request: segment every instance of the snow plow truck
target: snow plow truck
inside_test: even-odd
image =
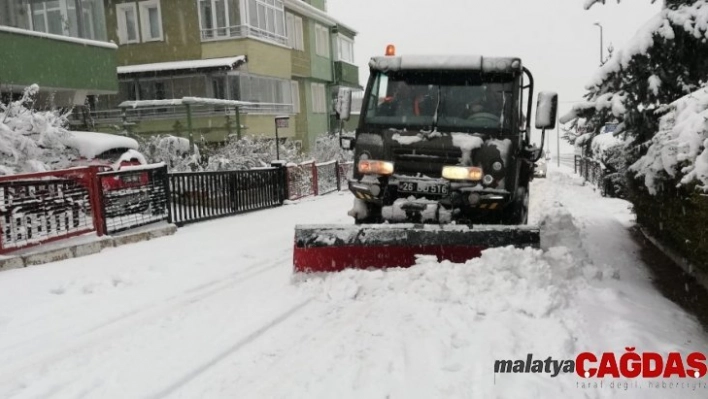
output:
[[[395,48],[389,45],[385,56],[372,57],[369,64],[370,75],[365,91],[355,136],[344,136],[340,128],[340,145],[354,152],[354,169],[347,186],[355,198],[349,214],[355,221],[350,225],[296,225],[293,262],[295,272],[331,272],[351,268],[363,269],[413,266],[418,255],[436,256],[439,261],[463,262],[480,255],[484,249],[503,246],[540,247],[540,227],[528,225],[529,183],[533,179],[535,163],[541,157],[546,129],[555,129],[558,100],[557,93],[541,92],[536,103],[535,128],[542,130],[541,148],[531,144],[531,119],[534,79],[519,58],[491,58],[479,56],[439,56],[395,55]],[[335,107],[340,121],[348,120],[351,106],[351,89],[341,88]]]

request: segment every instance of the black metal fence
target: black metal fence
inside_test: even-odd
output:
[[[575,173],[581,176],[591,183],[597,186],[597,187],[601,187],[603,180],[603,171],[600,162],[591,158],[577,155],[575,157]]]
[[[175,173],[169,174],[171,199],[171,221],[179,226],[190,223],[256,210],[282,205],[285,198],[285,171],[281,168],[263,168],[240,171],[197,172]]]
[[[169,191],[167,166],[162,165],[150,165],[131,168],[123,168],[121,171],[98,173],[102,210],[102,218],[104,225],[104,231],[108,234],[114,233],[169,219],[168,195]]]

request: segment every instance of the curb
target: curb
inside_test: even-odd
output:
[[[708,275],[700,271],[686,259],[664,245],[652,236],[643,228],[639,225],[639,230],[643,236],[677,265],[686,273],[695,279],[697,283],[707,290],[708,290]]]
[[[136,232],[126,232],[111,236],[102,237],[95,241],[84,243],[71,245],[63,248],[54,249],[4,258],[0,258],[0,271],[15,269],[39,265],[68,259],[86,256],[98,253],[107,248],[120,246],[172,235],[177,231],[177,226],[173,224],[169,224],[148,230],[144,230]]]

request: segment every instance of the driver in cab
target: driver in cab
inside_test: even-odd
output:
[[[424,87],[409,85],[404,82],[400,82],[396,87],[392,96],[384,98],[383,102],[379,106],[378,114],[386,116],[400,116],[404,117],[425,116],[430,116],[434,115],[436,102],[434,93],[431,93],[429,87]]]

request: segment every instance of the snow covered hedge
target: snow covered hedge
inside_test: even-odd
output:
[[[708,186],[708,154],[706,150],[706,90],[708,79],[708,58],[700,55],[708,53],[708,0],[665,0],[662,9],[640,29],[626,47],[614,53],[612,58],[588,81],[585,102],[577,104],[568,114],[561,117],[562,123],[571,123],[570,130],[581,126],[594,137],[606,123],[619,123],[616,133],[625,143],[622,152],[624,161],[631,166],[627,177],[629,199],[633,203],[638,222],[660,241],[684,256],[693,264],[708,272],[708,235],[695,227],[708,224],[708,196],[702,194]],[[585,0],[586,9],[597,3],[605,4],[605,0]],[[611,147],[604,152],[610,156],[618,147]],[[569,139],[575,140],[574,135],[568,135]]]
[[[165,141],[166,137],[158,137],[153,139],[148,147],[154,149],[149,152],[151,159],[167,162],[175,170],[194,170],[207,171],[230,170],[243,170],[252,168],[269,166],[271,162],[277,158],[275,143],[273,139],[253,135],[245,136],[240,139],[233,138],[225,146],[217,148],[204,150],[202,156],[189,158],[185,152],[188,148],[188,142],[181,152],[172,141],[179,138],[174,137],[169,141]],[[314,160],[318,162],[325,162],[333,160],[348,161],[352,159],[351,152],[340,149],[338,135],[324,134],[317,138],[314,148],[308,153],[302,153],[294,141],[285,139],[280,143],[279,154],[281,160],[293,163],[299,163],[309,160]]]
[[[669,112],[660,119],[660,130],[652,139],[647,151],[630,169],[643,179],[651,194],[656,194],[659,183],[669,181],[677,181],[681,185],[695,185],[704,192],[708,191],[708,88],[704,88],[679,99],[671,104]]]
[[[34,100],[40,89],[36,84],[26,88],[22,96],[19,100],[6,104],[0,104],[0,175],[40,172],[67,167],[78,154],[64,145],[67,139],[68,131],[64,128],[67,124],[66,114],[55,111],[38,111],[34,109]]]

